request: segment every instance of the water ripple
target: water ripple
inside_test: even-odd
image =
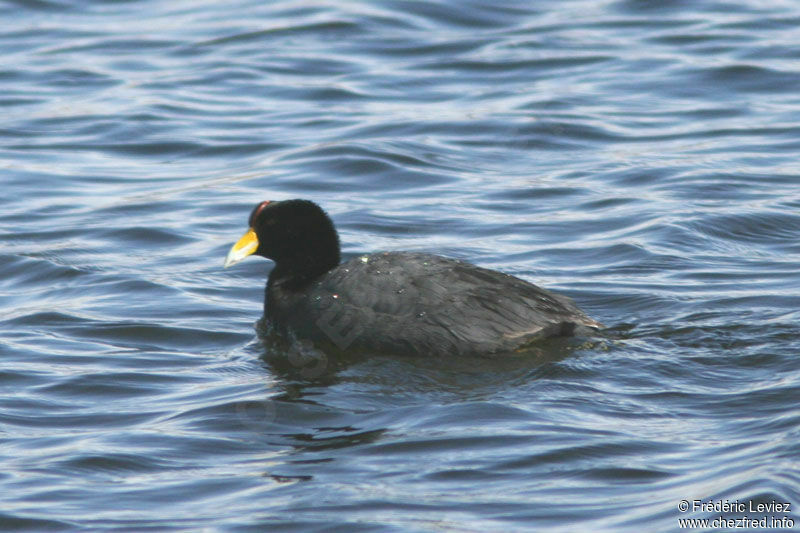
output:
[[[798,194],[798,7],[790,2],[677,2],[573,0],[547,4],[393,0],[374,2],[159,2],[152,0],[83,4],[46,0],[15,0],[2,4],[0,165],[3,175],[0,221],[0,462],[0,528],[19,530],[365,530],[542,530],[673,531],[679,518],[705,518],[703,513],[678,513],[680,499],[800,502],[796,468],[800,371],[797,364],[800,287]],[[515,360],[329,360],[318,378],[256,331],[269,264],[255,259],[224,271],[220,265],[256,200],[309,197],[327,208],[340,230],[345,257],[381,249],[439,252],[502,270],[566,294],[610,327],[601,339],[555,340]]]

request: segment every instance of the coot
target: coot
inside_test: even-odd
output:
[[[264,201],[255,206],[249,217],[249,230],[231,249],[225,261],[226,268],[254,253],[275,262],[266,286],[264,314],[271,327],[296,339],[310,341],[320,348],[386,354],[455,355],[488,355],[513,353],[544,337],[592,333],[604,326],[583,313],[569,298],[553,293],[513,276],[458,260],[425,253],[385,252],[362,255],[340,264],[340,246],[337,231],[327,214],[316,204],[307,200],[296,199],[283,201]]]

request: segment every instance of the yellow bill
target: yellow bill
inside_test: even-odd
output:
[[[232,247],[229,252],[224,263],[224,269],[239,262],[255,252],[259,245],[257,236],[254,230],[250,228]]]

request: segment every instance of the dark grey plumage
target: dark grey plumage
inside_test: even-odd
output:
[[[512,352],[544,337],[591,333],[603,326],[587,316],[568,298],[553,293],[518,278],[461,261],[424,253],[390,252],[363,255],[339,265],[339,239],[331,221],[317,205],[304,199],[258,204],[251,216],[251,225],[258,237],[259,246],[255,253],[276,261],[266,288],[265,316],[273,327],[298,338],[310,340],[321,347],[335,347],[341,350],[389,354],[452,355],[486,355]]]

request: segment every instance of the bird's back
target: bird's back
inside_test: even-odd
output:
[[[266,316],[275,326],[293,331],[299,337],[334,345],[340,349],[394,354],[485,355],[513,351],[539,338],[573,334],[576,329],[602,327],[577,308],[570,299],[550,292],[518,278],[457,260],[428,254],[405,252],[387,252],[360,256],[336,267],[302,289],[291,289],[276,281],[268,291]]]

